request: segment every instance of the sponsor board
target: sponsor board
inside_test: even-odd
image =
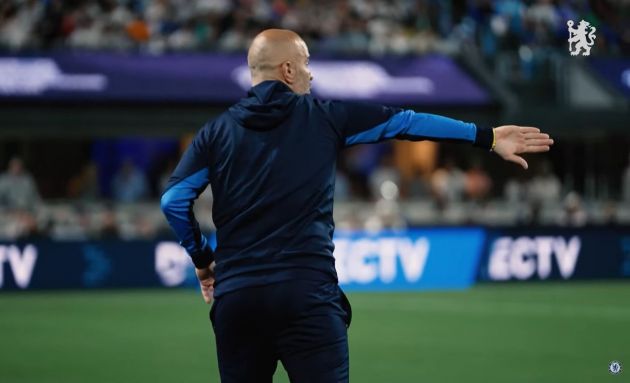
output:
[[[154,241],[53,242],[48,240],[29,243],[0,245],[0,266],[3,272],[0,281],[0,289],[7,290],[23,289],[76,288],[176,287],[197,285],[192,264],[184,249],[175,240]],[[484,237],[483,229],[472,228],[442,228],[383,232],[376,234],[361,232],[339,232],[334,239],[336,249],[334,253],[340,284],[350,290],[402,290],[466,288],[473,283]],[[213,247],[215,239],[212,235],[210,240]]]
[[[601,58],[590,58],[588,61],[592,70],[613,89],[617,90],[621,94],[625,95],[626,99],[630,99],[630,59],[622,57],[611,57]]]
[[[151,241],[77,241],[57,242],[46,240],[40,240],[31,242],[9,243],[0,243],[0,290],[49,289],[81,289],[143,287],[154,287],[161,286],[160,281],[153,270],[155,242]]]
[[[196,102],[233,103],[245,96],[251,85],[250,76],[245,55],[190,53],[182,53],[157,57],[139,54],[123,55],[100,52],[74,52],[43,55],[0,56],[0,100],[53,100],[107,102]],[[365,59],[342,59],[312,58],[310,65],[314,76],[312,93],[317,97],[351,100],[362,100],[404,105],[486,105],[492,101],[488,93],[449,57],[435,54],[421,57],[408,57]]]
[[[505,229],[489,230],[487,242],[479,271],[479,279],[485,281],[566,280],[573,279],[612,278],[623,277],[622,237],[617,229],[595,228],[572,229],[552,228],[518,229]]]
[[[589,228],[577,229],[543,228],[516,229],[448,228],[424,228],[398,231],[383,231],[376,234],[356,231],[339,231],[334,238],[336,248],[334,253],[339,281],[344,288],[353,291],[394,291],[436,289],[455,289],[469,287],[477,279],[481,281],[530,281],[617,278],[630,277],[630,230],[626,228]],[[0,290],[51,289],[78,289],[197,286],[193,266],[186,252],[172,238],[161,241],[105,241],[57,242],[46,240],[15,243],[0,243]]]
[[[466,228],[468,229],[434,229],[382,232],[375,234],[360,232],[338,232],[334,239],[335,247],[334,256],[340,285],[349,290],[380,290],[456,289],[469,287],[474,281],[484,235],[482,229]],[[175,242],[158,242],[155,252],[155,270],[163,286],[178,286],[190,284],[192,268],[189,258],[184,250]]]
[[[334,237],[336,266],[340,285],[349,290],[402,290],[467,288],[473,283],[484,239],[483,229],[471,228],[428,228],[399,231],[385,231],[378,234],[372,234],[364,232],[340,232]]]
[[[580,237],[573,236],[569,238],[542,236],[531,237],[525,236],[514,238],[507,236],[498,238],[494,241],[491,247],[488,264],[488,274],[492,280],[508,280],[512,278],[523,280],[530,279],[535,276],[541,280],[549,278],[553,267],[557,267],[558,272],[563,279],[567,279],[573,276],[581,247]]]
[[[0,245],[0,289],[5,285],[4,276],[6,274],[11,275],[15,284],[19,288],[24,289],[28,287],[30,283],[37,258],[37,250],[34,245],[28,244],[21,249],[15,245]]]

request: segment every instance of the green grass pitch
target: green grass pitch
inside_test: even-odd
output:
[[[408,293],[348,293],[354,311],[353,323],[350,329],[351,381],[362,382],[630,382],[630,282],[539,283],[538,284],[482,285],[466,291]],[[0,383],[38,382],[80,383],[145,382],[218,382],[213,337],[208,319],[208,308],[194,290],[125,290],[124,291],[0,293]],[[613,376],[606,369],[611,360],[619,360],[625,368],[620,375]],[[289,381],[280,365],[274,381]]]

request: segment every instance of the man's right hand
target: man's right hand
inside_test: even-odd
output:
[[[214,287],[213,287],[215,279],[214,274],[215,262],[212,262],[207,268],[199,269],[195,268],[196,275],[200,283],[201,291],[204,300],[207,304],[211,304],[213,300]]]

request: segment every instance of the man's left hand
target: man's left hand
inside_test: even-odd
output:
[[[495,145],[493,151],[504,159],[521,165],[524,169],[528,169],[528,164],[524,158],[518,155],[525,153],[537,153],[549,151],[554,142],[547,133],[541,133],[539,129],[534,127],[524,127],[513,125],[507,125],[494,128]]]

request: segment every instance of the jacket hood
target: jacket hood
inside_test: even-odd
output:
[[[236,104],[229,108],[230,113],[240,124],[246,128],[257,130],[269,130],[273,129],[286,119],[293,109],[298,97],[287,85],[279,81],[265,81],[249,89],[248,97],[241,100]]]

